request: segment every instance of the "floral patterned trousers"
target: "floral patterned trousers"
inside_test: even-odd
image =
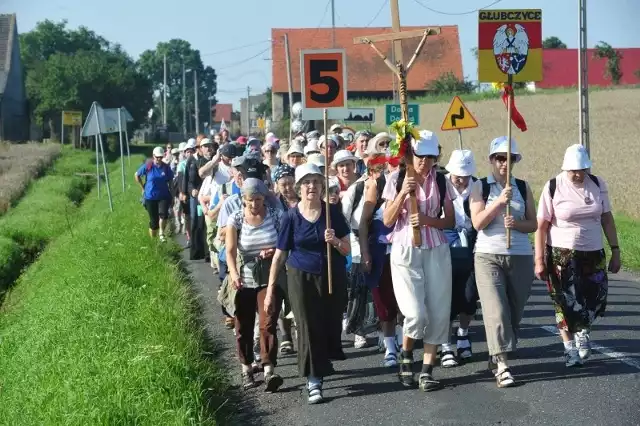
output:
[[[558,329],[574,333],[583,329],[590,330],[592,324],[596,317],[603,316],[606,308],[608,289],[608,280],[606,268],[606,259],[604,250],[592,251],[581,251],[547,246],[546,259],[548,275],[547,287],[555,308],[555,317]]]

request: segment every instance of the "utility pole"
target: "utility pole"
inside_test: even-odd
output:
[[[589,124],[589,99],[588,76],[587,25],[587,19],[586,0],[578,0],[579,4],[579,43],[578,66],[578,75],[579,115],[579,141],[585,148],[588,154],[591,155],[590,151]]]
[[[165,126],[165,130],[166,132],[167,120],[167,57],[165,53],[163,61],[164,63],[164,69],[163,98],[163,125]]]
[[[251,105],[250,92],[250,88],[251,87],[247,86],[247,135],[248,137],[251,133]]]
[[[182,78],[183,94],[182,98],[183,116],[183,137],[186,138],[187,134],[187,121],[186,98],[186,71],[184,61],[183,59],[182,66]]]
[[[198,83],[197,70],[195,69],[193,70],[194,77],[194,81],[195,103],[195,130],[196,136],[199,132],[200,134],[199,117],[199,107],[198,102],[199,104],[198,91]]]
[[[334,48],[336,47],[336,43],[335,24],[335,0],[331,0],[332,18],[332,47]]]

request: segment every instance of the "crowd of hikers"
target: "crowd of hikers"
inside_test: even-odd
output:
[[[566,367],[580,366],[591,354],[590,329],[594,320],[606,310],[608,286],[607,273],[620,270],[620,252],[607,186],[603,179],[590,173],[591,161],[581,144],[567,147],[560,173],[543,186],[537,208],[529,183],[514,177],[507,183],[507,163],[516,171],[523,158],[515,141],[501,136],[491,141],[482,161],[489,162],[489,175],[478,179],[474,152],[455,149],[443,168],[438,135],[425,129],[412,139],[405,161],[390,162],[389,146],[396,136],[386,133],[354,132],[335,124],[325,136],[316,131],[296,135],[292,141],[281,141],[271,132],[263,139],[241,136],[232,141],[227,130],[208,138],[202,135],[174,147],[155,147],[152,158],[138,168],[135,178],[142,188],[150,235],[166,242],[167,228],[185,233],[191,260],[206,260],[221,283],[218,296],[223,321],[235,333],[244,389],[264,385],[267,392],[277,391],[284,381],[276,372],[278,357],[297,353],[299,376],[306,378],[309,404],[323,401],[323,379],[334,373],[334,363],[344,359],[342,333],[353,335],[355,348],[365,348],[377,336],[383,366],[396,369],[402,385],[430,391],[442,388],[433,367],[451,368],[474,359],[469,329],[480,300],[488,353],[488,367],[500,388],[516,385],[508,354],[517,350],[520,324],[535,276],[546,282],[564,349]],[[414,342],[422,343],[424,350],[422,369],[414,371]],[[612,253],[608,263],[605,257],[603,232]],[[414,234],[420,235],[420,245],[414,244]],[[412,213],[412,196],[418,208]],[[535,232],[535,245],[528,237]],[[325,190],[330,204],[325,206]]]

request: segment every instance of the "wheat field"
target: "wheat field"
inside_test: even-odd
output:
[[[640,174],[638,164],[640,160],[640,89],[619,89],[615,90],[595,91],[590,94],[590,145],[593,167],[592,172],[604,178],[608,184],[615,211],[640,219],[640,202],[636,195],[636,187]],[[579,143],[578,122],[578,93],[566,94],[542,94],[515,98],[516,106],[527,122],[528,131],[522,132],[512,125],[512,132],[524,159],[514,167],[514,175],[529,181],[534,192],[538,194],[547,180],[559,173],[565,149],[571,144]],[[480,127],[462,131],[463,146],[474,151],[480,176],[485,176],[489,170],[487,157],[490,140],[506,133],[507,121],[506,109],[501,100],[464,102],[478,122]],[[458,131],[440,131],[441,126],[449,104],[422,104],[420,108],[420,128],[432,130],[437,133],[443,148],[443,161],[445,165],[452,150],[458,147]],[[376,118],[384,120],[384,108],[377,108]]]

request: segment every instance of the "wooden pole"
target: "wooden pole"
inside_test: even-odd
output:
[[[324,173],[325,175],[325,205],[326,229],[331,229],[329,194],[329,164],[326,164]],[[331,244],[327,242],[327,254],[328,290],[329,294],[332,294],[332,248]],[[329,151],[328,147],[329,143],[328,132],[328,111],[325,107],[323,111],[325,146],[324,148],[325,162],[327,162],[329,157]]]
[[[289,128],[289,143],[291,146],[293,137],[292,133],[293,113],[292,114],[293,98],[293,88],[291,66],[290,55],[288,37],[288,33],[285,33],[284,37],[285,49],[285,55],[287,71],[288,92],[289,98],[289,121],[290,119]]]
[[[513,101],[513,78],[510,73],[508,76],[508,85],[509,89],[507,107],[508,122],[507,129],[507,170],[506,183],[505,187],[511,187],[511,155],[512,121],[511,117]],[[509,250],[511,246],[511,230],[506,228],[506,246]],[[508,217],[511,213],[511,203],[509,202],[506,206],[505,212]],[[526,197],[526,194],[522,194],[523,197]]]
[[[461,150],[463,149],[462,134],[460,129],[458,129],[458,135],[459,149]]]

